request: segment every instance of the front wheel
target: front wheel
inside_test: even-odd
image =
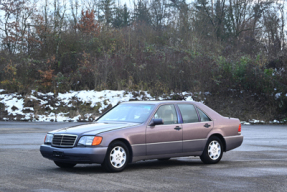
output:
[[[213,164],[217,163],[221,160],[223,153],[223,148],[221,140],[217,137],[216,136],[212,136],[208,141],[206,146],[204,150],[202,155],[200,157],[201,161],[206,164]]]
[[[73,168],[76,164],[71,163],[67,163],[56,161],[53,162],[59,167],[62,168]]]
[[[120,172],[124,170],[128,163],[130,155],[127,147],[123,142],[119,141],[114,141],[116,142],[111,143],[109,147],[108,148],[105,159],[102,165],[105,170],[109,172]]]

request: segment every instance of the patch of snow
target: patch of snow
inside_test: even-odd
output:
[[[44,100],[43,100],[32,95],[29,95],[27,98],[29,99],[30,97],[30,101],[35,100],[40,101],[40,104],[43,105],[47,104],[49,102]]]
[[[0,93],[6,91],[4,89],[0,89]]]
[[[276,93],[275,95],[275,99],[278,99],[281,95],[283,93]]]
[[[207,95],[210,95],[210,92],[206,92],[203,94]]]
[[[100,113],[109,106],[114,106],[120,102],[124,102],[132,100],[162,100],[171,98],[177,93],[172,93],[168,95],[163,95],[157,98],[153,97],[146,91],[142,91],[130,92],[122,90],[118,91],[108,90],[98,91],[90,90],[74,91],[70,91],[66,93],[60,93],[56,96],[51,92],[46,94],[32,90],[30,95],[26,95],[25,97],[20,94],[15,93],[9,94],[0,94],[0,103],[3,103],[8,114],[14,120],[18,119],[17,115],[21,115],[20,120],[25,121],[56,121],[60,122],[65,121],[72,122],[79,121],[90,121],[97,118],[94,113],[78,114],[73,117],[68,113],[59,112],[55,113],[59,106],[64,107],[62,108],[69,107],[67,108],[75,107],[73,103],[84,105],[88,105],[92,108],[96,108],[95,113],[99,112]],[[25,100],[32,101],[30,102],[36,101],[37,105],[42,109],[42,114],[38,114],[34,108],[24,106]],[[193,101],[193,94],[189,92],[183,92],[180,94],[187,101]],[[52,106],[47,100],[55,99],[55,104]],[[9,120],[9,118],[3,118],[3,120]],[[210,94],[209,92],[205,92],[205,94]],[[54,110],[51,113],[49,109]],[[1,92],[3,91],[1,88]]]
[[[19,98],[22,96],[15,94],[1,94],[0,97],[1,100],[0,103],[3,103],[5,105],[5,109],[8,113],[8,115],[12,115],[16,116],[17,114],[22,115],[23,115],[22,109],[23,110],[24,99],[23,98]]]
[[[245,121],[241,121],[241,124],[248,125],[250,125],[250,123]]]
[[[54,96],[54,93],[50,92],[45,95],[51,96]]]
[[[79,116],[75,116],[74,118],[70,118],[69,121],[76,122],[80,119],[81,115],[77,115]]]
[[[99,110],[100,114],[107,106],[111,104],[113,106],[114,106],[120,102],[130,101],[128,100],[133,99],[142,100],[142,96],[140,95],[136,97],[135,98],[131,92],[127,92],[123,90],[121,91],[104,90],[102,91],[85,90],[81,91],[77,91],[79,92],[72,91],[65,93],[59,93],[57,99],[64,103],[64,105],[69,107],[73,107],[72,103],[69,102],[73,100],[77,100],[79,101],[83,104],[87,104],[86,103],[90,104],[90,107],[93,108],[97,106],[100,106],[98,110]],[[149,99],[154,99],[146,92],[144,92],[148,100]]]
[[[31,95],[26,98],[30,98],[30,102],[33,98],[33,100],[39,100],[39,99],[32,95]]]
[[[189,95],[186,99],[186,101],[194,101],[192,97],[190,96]]]
[[[251,123],[256,124],[260,123],[264,124],[266,122],[262,120],[257,120],[253,119],[248,121]]]
[[[48,103],[48,101],[46,101],[39,99],[41,101],[41,105],[44,105]]]
[[[257,120],[254,119],[248,122],[252,123],[259,123],[261,121]]]
[[[23,107],[23,110],[27,110],[34,111],[34,108],[32,107]]]
[[[46,105],[45,108],[51,108],[49,109],[54,110],[55,109],[56,110],[58,108],[55,108],[50,105]]]

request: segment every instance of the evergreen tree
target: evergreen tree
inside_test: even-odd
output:
[[[115,17],[112,24],[113,24],[113,27],[117,28],[124,27],[129,25],[130,15],[130,14],[127,8],[126,4],[124,4],[124,7],[119,7],[115,9]]]
[[[135,4],[135,10],[133,20],[137,22],[143,22],[147,24],[150,24],[151,23],[151,19],[149,11],[147,4],[148,3],[142,0],[139,0],[137,4],[136,6]]]
[[[129,24],[130,20],[130,13],[127,8],[127,6],[128,5],[124,4],[123,15],[123,22],[124,26],[128,26],[130,23]]]
[[[99,5],[100,10],[103,12],[103,15],[102,15],[98,18],[102,21],[104,21],[105,25],[108,26],[112,23],[113,19],[114,11],[114,7],[115,1],[113,0],[100,0]]]
[[[178,30],[180,34],[180,37],[183,39],[188,36],[188,35],[190,32],[190,21],[189,23],[190,10],[189,6],[186,2],[186,0],[171,0],[171,3],[167,5],[169,6],[177,9],[179,14],[178,13],[178,18],[177,22]],[[200,1],[207,1],[205,0],[197,0]]]

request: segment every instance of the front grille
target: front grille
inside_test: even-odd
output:
[[[75,135],[58,134],[57,135],[56,133],[53,137],[52,145],[54,146],[67,147],[73,147],[75,143],[77,136]]]

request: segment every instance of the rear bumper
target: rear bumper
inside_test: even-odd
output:
[[[232,136],[224,137],[226,145],[226,151],[228,151],[238,147],[242,144],[243,140],[243,136],[241,135],[237,135],[239,136]]]
[[[51,160],[56,161],[71,163],[95,163],[102,164],[105,158],[107,147],[84,147],[64,148],[59,148],[53,147],[49,145],[41,145],[40,150],[42,156]],[[54,151],[62,153],[61,157],[52,156]]]

